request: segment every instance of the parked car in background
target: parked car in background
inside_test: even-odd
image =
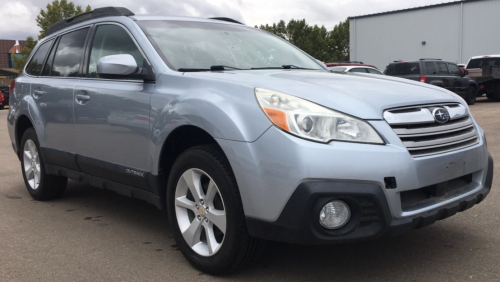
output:
[[[0,98],[0,110],[6,108],[4,107],[9,105],[9,97],[10,87],[7,85],[0,85],[0,92],[2,93],[3,99]]]
[[[365,73],[383,75],[383,73],[377,69],[372,67],[366,66],[337,66],[333,67],[328,67],[331,71],[336,72],[340,72],[361,73]]]
[[[469,105],[473,105],[476,101],[478,86],[477,82],[472,78],[467,75],[467,72],[463,73],[455,63],[443,61],[439,59],[421,59],[417,61],[396,61],[388,65],[384,71],[384,75],[394,76],[422,82],[437,86],[442,87],[455,93],[464,99]]]
[[[362,62],[337,62],[335,63],[326,63],[324,64],[328,67],[343,66],[365,66],[373,68],[378,69],[378,68],[372,65],[366,64],[365,64]]]
[[[473,77],[477,82],[479,86],[478,95],[486,94],[488,98],[500,103],[500,55],[488,55],[486,56],[476,56],[471,58],[467,64],[466,69],[471,77]]]

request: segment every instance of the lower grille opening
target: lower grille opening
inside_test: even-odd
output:
[[[464,176],[414,190],[404,191],[400,193],[402,210],[405,212],[416,210],[427,207],[460,195],[474,189],[473,185],[468,185],[472,183],[472,173]]]

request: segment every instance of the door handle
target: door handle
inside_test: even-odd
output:
[[[82,101],[86,101],[90,100],[90,96],[82,94],[78,94],[77,96],[76,94],[76,100],[80,101],[84,102]]]
[[[33,93],[34,97],[37,98],[46,93],[45,91],[39,90],[34,90]]]

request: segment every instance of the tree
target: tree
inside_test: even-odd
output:
[[[278,24],[255,26],[257,28],[263,29],[280,37],[288,41],[312,56],[317,59],[326,62],[330,62],[344,60],[349,60],[349,23],[348,19],[338,24],[330,32],[323,26],[319,27],[318,25],[310,26],[306,23],[305,19],[299,20],[292,19],[286,24],[282,19]]]
[[[85,10],[82,9],[82,7],[66,0],[55,0],[51,3],[47,4],[46,11],[42,9],[36,19],[37,24],[41,29],[38,36],[38,40],[42,39],[45,37],[48,30],[50,26],[59,21],[70,18],[83,13],[92,11],[90,5],[87,5]],[[37,42],[31,36],[26,39],[26,43],[24,47],[21,52],[22,56],[18,56],[14,55],[14,68],[20,71],[23,69],[28,57],[35,46]]]

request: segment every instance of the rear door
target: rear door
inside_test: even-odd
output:
[[[435,62],[430,61],[428,61],[424,63],[425,68],[425,72],[426,82],[430,84],[442,87],[444,87],[442,76],[440,75],[439,74],[438,68]]]
[[[453,84],[453,76],[450,75],[449,72],[448,68],[446,63],[442,62],[436,62],[436,63],[438,70],[438,75],[443,82],[443,88],[448,89],[446,90],[454,91]]]
[[[85,42],[86,42],[89,28],[85,27],[62,34],[57,40],[52,40],[51,51],[41,72],[31,85],[31,94],[36,102],[36,109],[29,109],[39,117],[38,122],[43,123],[44,133],[39,136],[42,149],[46,163],[66,167],[71,169],[78,170],[74,156],[76,150],[74,125],[73,104],[73,89],[81,77]]]
[[[75,88],[74,113],[77,142],[78,162],[83,172],[95,176],[136,187],[148,189],[147,180],[147,172],[151,171],[149,134],[150,130],[150,94],[155,84],[146,83],[142,80],[126,79],[106,79],[101,77],[97,71],[98,61],[105,56],[120,54],[129,54],[133,56],[138,66],[142,67],[146,60],[138,45],[125,27],[112,23],[105,23],[94,26],[91,44],[89,45],[87,75],[78,84]]]

